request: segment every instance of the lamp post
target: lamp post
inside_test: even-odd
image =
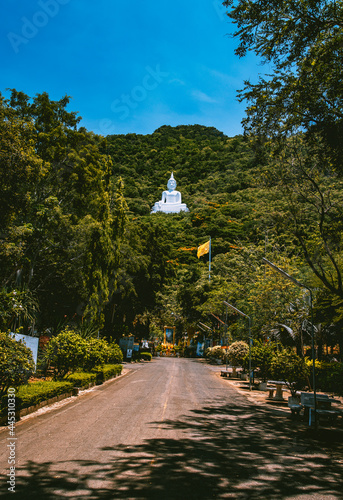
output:
[[[247,315],[226,301],[222,302],[228,307],[229,307],[237,313],[243,317],[247,318],[248,319],[249,339],[249,390],[251,390],[251,345],[252,341],[251,336],[251,320],[250,316]]]
[[[267,265],[300,288],[306,289],[309,293],[310,299],[311,323],[311,327],[312,359],[313,362],[312,367],[312,379],[314,402],[314,419],[315,427],[317,427],[317,416],[316,412],[317,408],[316,391],[315,365],[315,354],[314,337],[313,314],[313,303],[312,290],[307,286],[297,280],[268,260],[263,257],[262,259]]]

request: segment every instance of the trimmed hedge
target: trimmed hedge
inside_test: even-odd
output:
[[[38,404],[49,399],[60,395],[72,391],[74,385],[72,382],[60,381],[37,381],[21,386],[16,392],[16,411],[18,411]],[[1,399],[1,414],[6,414],[7,410],[7,395]]]
[[[96,384],[100,384],[109,379],[116,376],[121,374],[123,366],[119,364],[108,364],[101,367],[97,367],[92,371],[95,373],[96,377]]]
[[[76,372],[69,375],[64,380],[72,382],[74,387],[88,387],[90,383],[91,384],[96,382],[96,373]]]
[[[17,393],[17,401],[19,401],[20,409],[26,408],[40,403],[50,398],[52,398],[71,391],[74,387],[72,382],[60,381],[37,381],[20,387]]]
[[[148,352],[141,352],[140,354],[140,358],[147,361],[151,361],[152,357],[152,354]]]

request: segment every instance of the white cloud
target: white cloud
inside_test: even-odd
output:
[[[209,96],[203,92],[199,90],[193,90],[192,92],[192,96],[196,99],[202,102],[213,103],[218,103],[218,101]]]
[[[168,83],[181,85],[183,86],[187,84],[182,80],[177,78],[173,78],[173,79],[168,82]]]

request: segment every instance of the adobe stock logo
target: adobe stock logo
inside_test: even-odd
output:
[[[60,7],[67,4],[72,0],[39,0],[37,3],[40,9],[35,12],[31,19],[24,17],[21,18],[22,24],[20,34],[12,32],[7,33],[7,37],[15,53],[19,53],[19,48],[22,44],[26,44],[37,35],[40,29],[45,27],[49,22],[53,18],[60,12]]]
[[[148,96],[152,92],[169,76],[169,73],[161,71],[159,63],[154,69],[150,66],[145,67],[146,72],[140,84],[133,87],[129,93],[120,95],[120,98],[114,100],[111,104],[110,108],[113,113],[119,114],[119,119],[124,120],[128,118],[133,110],[135,110]],[[104,135],[113,133],[114,125],[114,121],[107,119],[105,119],[100,121],[100,130]]]

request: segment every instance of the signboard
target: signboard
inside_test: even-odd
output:
[[[120,337],[119,344],[120,348],[125,352],[128,349],[133,349],[134,340],[134,336],[126,336],[121,338]]]
[[[127,349],[126,354],[126,356],[129,360],[132,356],[132,351],[133,353],[132,349]]]
[[[175,344],[175,327],[164,327],[164,344]]]
[[[36,366],[37,364],[39,338],[37,337],[32,337],[27,335],[19,334],[15,333],[17,334],[13,334],[14,337],[16,341],[20,341],[20,340],[31,350],[35,364]]]

